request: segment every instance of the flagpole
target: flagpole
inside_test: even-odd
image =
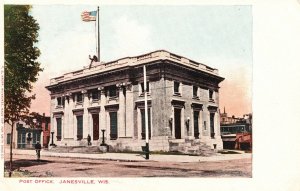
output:
[[[99,16],[100,14],[99,9],[99,5],[97,8],[98,22],[98,60],[100,63],[100,25]]]

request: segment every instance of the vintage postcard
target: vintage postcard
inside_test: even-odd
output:
[[[65,189],[91,189],[96,188],[113,190],[127,187],[132,190],[168,188],[173,189],[192,189],[219,190],[223,188],[215,182],[224,183],[223,189],[235,189],[235,185],[249,185],[246,189],[255,188],[255,172],[254,159],[261,154],[261,144],[269,144],[254,141],[261,139],[262,134],[254,134],[270,128],[255,125],[255,117],[261,113],[261,109],[255,109],[253,98],[261,93],[257,88],[265,79],[254,75],[255,69],[255,48],[262,39],[261,33],[255,33],[255,23],[263,28],[258,17],[266,4],[244,3],[239,2],[227,4],[208,3],[199,1],[183,2],[141,2],[133,1],[123,2],[93,1],[85,3],[80,2],[74,3],[29,2],[25,3],[8,2],[3,4],[3,66],[1,70],[1,136],[1,156],[3,168],[0,188],[6,190],[15,190],[19,188],[27,188],[56,189],[61,187]],[[292,181],[291,190],[299,190],[299,185]],[[258,124],[266,125],[264,121],[258,116]],[[213,186],[208,185],[211,180],[215,181]],[[281,9],[279,5],[270,10]],[[257,58],[262,59],[262,54],[258,53]],[[288,8],[290,4],[280,4]],[[262,41],[262,47],[267,45]]]

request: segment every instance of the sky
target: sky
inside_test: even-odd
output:
[[[166,50],[218,69],[221,76],[226,79],[220,84],[220,106],[221,112],[225,106],[229,115],[241,116],[252,111],[251,107],[252,103],[252,7],[243,5],[239,6],[204,6],[196,5],[192,6],[184,5],[173,6],[159,5],[140,6],[136,5],[100,5],[100,60],[106,62],[128,56],[134,56],[160,49]],[[39,60],[44,71],[40,73],[39,79],[34,85],[33,91],[36,95],[36,100],[32,101],[31,110],[49,115],[50,111],[50,98],[49,91],[44,88],[50,83],[50,78],[56,77],[68,72],[83,68],[89,64],[89,55],[96,55],[96,27],[95,22],[82,22],[80,16],[83,11],[95,11],[98,6],[72,5],[33,5],[32,14],[40,26],[38,48],[42,51]]]

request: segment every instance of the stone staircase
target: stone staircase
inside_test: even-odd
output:
[[[59,147],[55,147],[49,148],[49,151],[53,152],[64,153],[87,153],[91,154],[96,153],[101,153],[99,146],[57,146]]]
[[[202,142],[198,139],[182,139],[178,140],[170,140],[169,143],[169,150],[172,152],[176,152],[193,155],[204,156],[210,156],[217,155],[217,153],[208,145]]]

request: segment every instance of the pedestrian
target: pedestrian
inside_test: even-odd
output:
[[[41,145],[38,140],[35,145],[35,148],[38,162],[40,159],[40,157]]]
[[[88,142],[88,146],[92,145],[91,144],[91,137],[88,133],[87,140]]]

